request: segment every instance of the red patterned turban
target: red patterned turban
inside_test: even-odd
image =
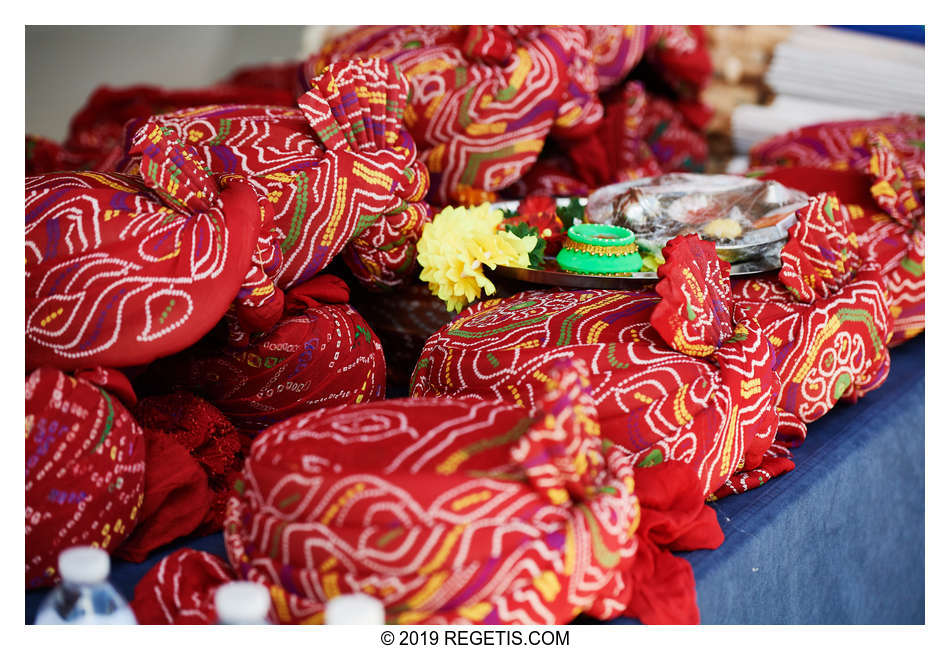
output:
[[[415,244],[429,216],[429,208],[422,198],[428,190],[428,174],[421,161],[416,160],[415,144],[402,127],[402,112],[406,102],[407,83],[393,66],[378,60],[355,60],[336,63],[313,81],[314,87],[298,99],[296,108],[237,105],[204,107],[176,112],[129,124],[130,157],[125,164],[127,171],[143,168],[142,154],[155,130],[191,149],[213,173],[242,175],[257,189],[263,212],[261,228],[250,270],[238,298],[238,317],[251,329],[267,329],[281,316],[283,291],[319,274],[340,252],[358,279],[372,287],[398,286],[415,268]]]
[[[57,559],[60,551],[75,545],[95,545],[111,553],[125,540],[135,526],[143,498],[143,478],[145,470],[145,444],[141,430],[119,398],[134,404],[134,393],[124,376],[113,370],[88,370],[71,377],[53,368],[40,367],[26,378],[26,476],[25,481],[26,589],[52,585],[58,578]]]
[[[777,351],[775,370],[781,383],[778,407],[810,423],[825,414],[840,398],[855,400],[880,385],[887,376],[890,361],[887,346],[893,331],[893,321],[888,308],[887,295],[879,264],[862,259],[850,216],[834,195],[819,194],[798,211],[798,222],[789,230],[789,239],[782,251],[783,266],[776,277],[738,279],[732,285],[738,303],[757,319],[765,335]],[[790,442],[801,441],[796,435]]]
[[[236,295],[247,272],[261,220],[254,190],[236,176],[217,181],[197,166],[187,150],[157,137],[158,143],[144,155],[149,175],[143,178],[116,173],[104,174],[86,172],[48,174],[26,179],[26,363],[28,370],[47,363],[66,370],[105,364],[120,367],[144,364],[192,345],[221,318]]]
[[[784,415],[776,411],[778,382],[773,370],[773,350],[753,318],[733,306],[727,266],[716,258],[713,245],[693,237],[675,239],[663,250],[666,261],[656,291],[527,291],[505,299],[486,300],[463,311],[460,317],[430,338],[416,367],[411,392],[416,397],[443,395],[500,399],[534,408],[550,369],[560,359],[581,359],[591,367],[591,388],[603,434],[632,453],[634,464],[674,460],[689,464],[700,478],[705,496],[713,493],[738,470],[750,471],[760,466]],[[776,464],[776,474],[791,468],[789,461]]]
[[[386,364],[378,338],[359,314],[347,304],[349,289],[335,276],[321,275],[288,291],[285,311],[279,322],[269,330],[250,336],[231,320],[228,329],[223,328],[180,354],[160,361],[147,371],[143,379],[150,388],[179,388],[202,395],[224,413],[228,419],[247,433],[253,434],[290,416],[322,407],[382,399],[385,393]]]
[[[851,218],[861,257],[880,266],[888,291],[889,308],[894,319],[894,335],[889,345],[896,345],[918,334],[924,329],[925,249],[925,229],[924,118],[905,115],[886,119],[821,124],[797,130],[756,146],[750,154],[754,162],[781,166],[756,173],[811,193],[836,192]]]
[[[268,585],[279,622],[321,622],[326,601],[338,594],[362,591],[384,601],[391,623],[564,623],[583,611],[604,619],[624,613],[633,600],[655,602],[661,619],[689,618],[689,609],[662,610],[673,601],[693,598],[691,573],[686,562],[667,553],[657,562],[656,546],[643,542],[643,555],[636,534],[642,511],[634,494],[634,467],[624,452],[600,438],[595,413],[578,371],[560,368],[547,383],[535,412],[504,402],[464,399],[405,399],[316,411],[273,426],[255,441],[224,528],[229,559],[241,577]],[[657,523],[676,539],[687,529],[704,532],[689,541],[716,545],[722,539],[711,510],[698,508],[682,521]],[[665,595],[659,585],[632,583],[638,560],[648,577],[657,566],[672,566],[680,580]],[[670,483],[671,492],[699,491],[687,481]]]
[[[405,120],[432,175],[432,199],[441,204],[462,200],[468,190],[495,192],[516,182],[536,160],[548,135],[576,137],[592,132],[604,114],[597,94],[602,85],[623,77],[642,56],[648,29],[643,27],[603,26],[589,28],[577,26],[423,26],[360,27],[340,36],[302,65],[302,82],[320,71],[330,61],[353,56],[375,56],[397,64],[413,88]]]

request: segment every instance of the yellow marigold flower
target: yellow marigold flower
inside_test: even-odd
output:
[[[447,303],[448,310],[458,312],[479,297],[483,289],[487,295],[495,294],[495,286],[484,276],[482,264],[494,269],[498,265],[528,267],[530,253],[538,242],[535,236],[520,238],[511,233],[499,230],[503,217],[501,210],[492,210],[488,202],[472,208],[458,207],[447,207],[425,226],[417,245],[418,260],[422,268],[420,279],[428,283],[431,292]]]

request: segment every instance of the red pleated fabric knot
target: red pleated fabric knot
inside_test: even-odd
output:
[[[782,267],[776,277],[743,278],[732,282],[737,305],[757,320],[776,352],[775,371],[782,385],[778,407],[807,423],[821,417],[840,399],[854,400],[880,385],[886,379],[889,368],[888,344],[893,332],[893,317],[888,306],[888,294],[880,266],[872,260],[863,259],[868,249],[861,249],[854,228],[853,209],[843,208],[836,195],[823,193],[811,198],[807,206],[798,210],[798,221],[789,231],[789,238],[781,253]],[[792,430],[783,438],[786,443],[799,444],[805,435]]]
[[[283,312],[284,292],[322,272],[340,253],[360,281],[373,288],[397,287],[412,275],[415,262],[415,244],[429,216],[429,206],[422,200],[428,190],[428,172],[417,156],[415,145],[402,124],[408,86],[397,69],[381,60],[342,61],[313,81],[315,86],[299,97],[295,108],[240,105],[202,107],[156,116],[129,124],[128,140],[134,144],[125,168],[136,171],[143,162],[137,152],[156,128],[192,153],[222,182],[244,182],[255,189],[261,228],[249,269],[238,293],[234,312],[246,330],[264,331],[274,326]]]
[[[712,355],[733,333],[732,292],[729,281],[730,265],[717,257],[714,244],[693,234],[674,238],[663,249],[664,264],[656,271],[660,279],[655,290],[661,297],[651,316],[651,323],[671,347],[685,354],[701,357]]]
[[[819,298],[827,298],[837,292],[852,279],[862,264],[858,249],[858,243],[850,217],[843,213],[836,195],[822,194],[811,198],[807,206],[797,211],[798,219],[789,231],[789,238],[781,253],[783,265],[779,273],[780,280],[800,301],[810,303]]]

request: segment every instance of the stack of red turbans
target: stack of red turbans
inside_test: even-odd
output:
[[[57,558],[60,551],[75,545],[94,545],[112,553],[129,536],[139,519],[142,506],[146,450],[142,431],[122,402],[134,403],[134,395],[126,378],[118,372],[100,369],[88,370],[71,377],[54,368],[43,366],[26,377],[26,472],[25,485],[26,585],[27,589],[51,585],[58,577]]]
[[[737,470],[751,471],[759,467],[775,436],[781,418],[789,419],[776,410],[778,386],[772,349],[755,320],[734,305],[727,265],[716,257],[713,245],[692,236],[674,239],[663,252],[666,262],[659,270],[662,279],[654,291],[577,290],[549,292],[534,290],[473,305],[428,341],[415,370],[411,394],[418,397],[444,395],[501,399],[534,408],[551,367],[560,359],[582,359],[591,367],[591,389],[604,436],[630,451],[634,462],[658,463],[667,460],[686,462],[701,480],[704,497],[717,491]],[[791,465],[788,460],[774,464],[775,473],[786,471]]]
[[[625,135],[631,138],[647,137],[661,165],[679,168],[701,163],[707,149],[698,134],[688,137],[681,116],[688,115],[699,126],[709,117],[695,98],[712,71],[700,28],[673,26],[363,26],[340,36],[302,64],[301,77],[304,86],[330,62],[354,56],[375,56],[398,65],[413,88],[405,120],[432,175],[431,199],[437,203],[476,202],[518,182],[537,161],[549,135],[568,149],[595,138],[577,150],[578,169],[587,165],[598,142],[597,164],[619,155],[622,142],[595,136],[598,129],[605,130],[605,109],[599,94],[622,81],[642,58],[652,62],[680,100],[676,105],[661,99],[652,110],[645,110],[642,101]],[[683,155],[682,143],[688,141],[691,150]]]
[[[82,386],[83,368],[102,366],[127,368],[148,386],[153,362],[175,363],[183,380],[198,378],[201,385],[187,385],[189,393],[166,394],[175,387],[165,382],[158,397],[144,401],[135,412],[146,436],[123,410],[113,416],[139,436],[135,486],[126,475],[124,491],[103,483],[95,491],[66,488],[58,502],[116,515],[116,521],[98,521],[102,545],[112,551],[132,532],[131,498],[140,524],[119,553],[134,560],[182,534],[220,529],[226,493],[248,443],[228,419],[253,433],[298,411],[383,397],[385,366],[379,342],[363,319],[346,304],[350,291],[340,279],[321,273],[339,253],[357,277],[372,287],[397,285],[414,270],[415,240],[430,211],[421,198],[428,189],[427,173],[400,121],[408,85],[393,67],[381,61],[353,61],[333,64],[299,101],[299,108],[256,106],[206,107],[129,123],[124,172],[60,172],[26,178],[26,370],[48,365],[80,373],[59,381]],[[40,552],[37,537],[28,531],[28,570],[49,573],[59,547]],[[51,529],[77,532],[63,518],[72,514],[61,508],[28,510],[27,518]],[[95,420],[76,425],[70,438],[91,433]],[[60,480],[69,465],[54,464],[43,472]],[[81,530],[63,542],[80,543],[91,537]],[[192,393],[205,394],[224,409],[224,414]],[[86,475],[88,462],[67,471]],[[130,404],[136,399],[123,376]],[[97,465],[96,481],[109,474]]]
[[[923,117],[903,115],[884,119],[821,124],[800,129],[757,145],[749,154],[753,164],[779,166],[756,171],[760,175],[812,193],[835,191],[852,223],[861,257],[879,265],[889,294],[888,305],[894,320],[894,335],[889,344],[896,345],[918,334],[924,327],[924,302],[925,168],[924,153],[925,121]]]
[[[132,130],[129,174],[51,174],[27,179],[27,366],[48,362],[69,368],[100,364],[127,366],[146,363],[186,348],[210,330],[232,304],[238,321],[250,333],[275,327],[284,312],[284,290],[314,278],[342,250],[355,275],[368,283],[397,284],[414,266],[415,241],[429,211],[420,199],[427,189],[426,170],[416,159],[411,139],[398,126],[407,86],[391,65],[374,61],[334,64],[299,101],[303,110],[260,107],[214,107],[154,118]]]
[[[673,514],[668,501],[700,494],[700,486],[690,471],[672,462],[662,478],[656,467],[636,468],[625,451],[602,438],[582,365],[565,364],[552,370],[533,410],[505,402],[470,399],[407,399],[315,411],[275,425],[255,440],[224,527],[232,575],[262,583],[271,589],[273,619],[283,623],[321,622],[326,602],[340,593],[364,592],[382,600],[391,623],[565,623],[582,611],[603,619],[631,613],[648,622],[697,622],[689,563],[657,548],[658,539],[675,548],[715,547],[723,540],[713,512],[702,505]],[[195,552],[183,552],[163,560],[138,586],[134,605],[143,622],[213,622],[209,603],[225,567]],[[641,482],[653,485],[654,500],[637,500]],[[196,574],[203,578],[180,586],[175,575]]]

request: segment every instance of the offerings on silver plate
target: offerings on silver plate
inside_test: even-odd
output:
[[[787,231],[796,220],[795,211],[807,204],[808,198],[805,193],[787,188],[779,183],[735,176],[674,173],[610,185],[597,190],[588,197],[585,216],[589,222],[623,226],[633,230],[641,247],[657,255],[667,241],[676,236],[693,233],[715,242],[718,255],[727,262],[734,262],[778,255],[787,237]]]

